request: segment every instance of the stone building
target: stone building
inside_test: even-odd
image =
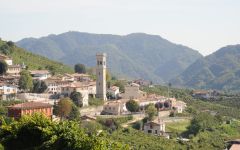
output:
[[[165,134],[165,122],[161,120],[160,120],[156,122],[154,121],[150,121],[144,124],[144,129],[143,129],[145,133],[147,133],[161,136]]]
[[[107,57],[106,53],[98,53],[96,56],[97,61],[96,74],[96,97],[104,100],[105,101],[107,100],[106,93],[107,95],[106,88],[106,55]]]
[[[125,86],[125,93],[122,94],[122,97],[125,99],[138,99],[143,98],[147,96],[146,92],[141,91],[140,89],[140,85],[139,85],[135,83],[132,83]]]

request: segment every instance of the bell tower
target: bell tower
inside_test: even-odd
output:
[[[106,93],[106,57],[107,57],[106,53],[97,53],[96,56],[97,63],[96,70],[96,97],[104,100],[105,101],[107,100]]]

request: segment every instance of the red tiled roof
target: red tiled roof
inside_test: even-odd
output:
[[[50,104],[38,102],[24,102],[26,103],[16,104],[12,106],[8,106],[9,109],[28,109],[37,108],[41,108],[52,107],[52,105]]]

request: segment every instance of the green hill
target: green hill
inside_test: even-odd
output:
[[[179,76],[175,79],[173,80],[173,84],[177,85],[190,87],[197,88],[210,88],[222,90],[231,90],[235,91],[235,90],[239,91],[240,89],[240,45],[231,45],[222,48],[210,55],[198,60],[190,66]]]
[[[8,42],[0,40],[0,53],[7,55],[13,58],[14,65],[15,64],[20,64],[24,63],[28,68],[29,69],[47,69],[56,73],[64,73],[68,72],[69,73],[73,72],[73,69],[70,67],[58,62],[50,60],[42,56],[35,54],[34,54],[16,46],[12,42]]]
[[[135,33],[124,36],[105,34],[93,34],[77,32],[69,32],[57,35],[50,35],[46,37],[38,38],[27,38],[17,42],[17,45],[30,51],[44,56],[73,66],[75,63],[83,63],[89,66],[95,66],[95,56],[97,52],[106,52],[108,55],[108,67],[113,74],[119,77],[144,78],[156,82],[165,82],[181,73],[190,65],[198,59],[202,57],[198,52],[185,46],[174,44],[158,36],[141,33]]]

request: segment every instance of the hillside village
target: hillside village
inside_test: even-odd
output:
[[[46,83],[46,89],[41,93],[33,93],[28,91],[22,90],[18,84],[20,79],[20,74],[22,70],[26,70],[26,66],[17,64],[15,65],[13,61],[10,57],[3,55],[0,56],[0,61],[6,61],[8,68],[5,75],[1,76],[1,99],[5,101],[17,100],[21,100],[24,102],[8,107],[8,116],[17,119],[27,114],[32,114],[36,112],[42,112],[54,120],[59,118],[53,114],[53,109],[54,105],[58,105],[59,99],[66,97],[70,97],[73,92],[81,93],[81,97],[79,100],[81,104],[80,111],[85,109],[87,110],[89,106],[89,99],[95,99],[100,101],[105,100],[102,106],[102,110],[94,110],[90,113],[82,113],[83,117],[91,118],[95,118],[98,116],[110,115],[117,116],[122,116],[132,114],[126,107],[126,103],[130,100],[136,101],[139,105],[139,110],[132,113],[137,115],[141,114],[145,116],[144,112],[146,108],[150,103],[157,107],[160,115],[161,111],[168,115],[169,115],[171,111],[176,111],[176,113],[182,113],[187,106],[185,102],[177,100],[177,99],[154,94],[149,94],[140,90],[141,86],[154,86],[143,80],[127,81],[127,83],[124,87],[125,91],[120,93],[119,87],[114,85],[107,88],[106,74],[107,66],[106,54],[97,54],[96,76],[96,80],[89,75],[80,73],[68,74],[69,73],[53,75],[47,70],[28,70],[31,76],[33,81],[38,81]],[[150,133],[158,135],[163,135],[165,132],[165,124],[159,115],[157,119],[146,123],[143,128],[146,133]],[[151,124],[151,128],[148,128],[149,124]],[[140,120],[143,117],[139,117]]]
[[[0,77],[0,89],[1,103],[7,110],[6,115],[1,115],[7,118],[11,118],[20,121],[27,116],[34,116],[39,113],[54,122],[70,121],[74,120],[81,124],[88,134],[94,131],[97,135],[107,131],[111,133],[111,138],[122,138],[121,141],[130,144],[126,139],[132,136],[155,137],[160,141],[164,139],[169,140],[166,142],[172,142],[175,140],[174,146],[180,146],[179,143],[184,143],[183,147],[190,143],[193,144],[191,140],[191,135],[197,131],[191,129],[195,115],[201,117],[201,115],[212,114],[202,117],[217,117],[220,113],[225,116],[223,125],[227,126],[231,126],[238,123],[228,117],[239,118],[237,110],[229,114],[234,109],[231,107],[222,109],[220,106],[217,110],[211,109],[217,106],[210,104],[223,98],[224,94],[215,90],[190,90],[174,89],[169,86],[163,90],[160,85],[155,85],[150,81],[139,79],[132,80],[118,79],[110,74],[107,65],[107,53],[96,53],[96,66],[88,72],[82,65],[75,65],[75,73],[54,73],[46,68],[44,69],[30,69],[23,63],[17,65],[9,55],[0,54],[0,63],[4,71]],[[238,147],[239,143],[237,139],[231,137],[225,142],[228,147]],[[203,105],[199,100],[212,102]],[[129,131],[129,135],[124,134],[125,130]],[[98,127],[100,123],[104,129]],[[212,118],[209,123],[214,122]],[[119,132],[120,135],[114,135]],[[187,131],[189,135],[185,135]]]

